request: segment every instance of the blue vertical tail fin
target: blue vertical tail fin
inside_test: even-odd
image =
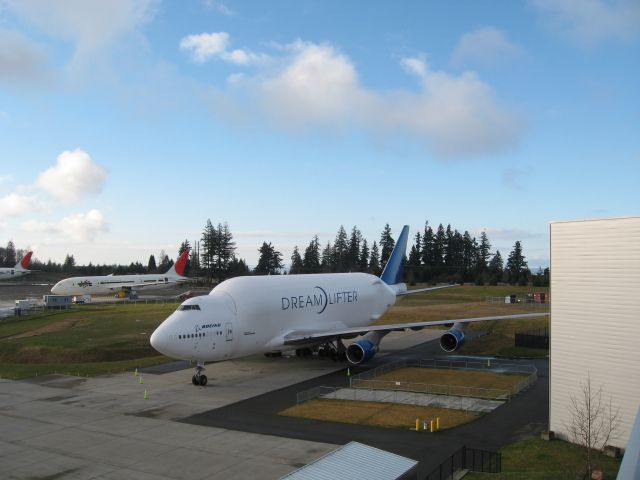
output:
[[[404,262],[406,252],[409,229],[409,225],[405,225],[398,239],[380,278],[388,285],[394,285],[402,282]]]

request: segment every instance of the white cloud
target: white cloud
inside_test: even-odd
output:
[[[216,32],[212,33],[206,33],[190,35],[183,38],[180,42],[180,48],[191,52],[192,60],[198,63],[203,63],[211,58],[218,56],[225,51],[229,42],[229,34],[225,32]]]
[[[246,65],[266,60],[268,56],[261,54],[257,54],[245,49],[238,49],[228,50],[230,43],[229,34],[226,32],[207,33],[195,34],[184,37],[180,42],[180,49],[190,52],[192,60],[197,63],[203,63],[215,58],[219,58],[227,62],[239,65]]]
[[[82,61],[90,59],[95,53],[111,45],[125,35],[134,31],[141,25],[151,18],[155,10],[156,0],[61,0],[51,1],[29,0],[3,0],[3,4],[8,10],[50,35],[74,42],[75,46],[74,61]]]
[[[420,79],[420,89],[417,93],[409,91],[380,92],[365,88],[359,80],[357,71],[350,59],[330,45],[297,41],[284,50],[285,56],[253,76],[246,76],[231,83],[227,96],[214,91],[211,95],[211,102],[218,113],[225,114],[233,112],[232,120],[236,120],[239,111],[251,104],[257,105],[280,126],[296,131],[303,130],[313,131],[320,127],[331,129],[363,129],[374,135],[408,134],[426,143],[441,157],[455,157],[480,155],[502,150],[517,142],[521,129],[521,120],[498,101],[492,89],[473,72],[456,75],[431,70],[424,58],[404,58],[400,65]],[[235,109],[228,104],[235,93]],[[244,102],[243,93],[256,101]],[[252,117],[248,111],[244,117]]]
[[[236,13],[226,5],[221,2],[213,0],[204,0],[205,7],[211,10],[214,10],[226,16],[232,16]]]
[[[58,156],[56,165],[42,172],[37,179],[37,186],[57,199],[67,202],[78,201],[88,194],[96,194],[100,192],[108,174],[104,168],[93,161],[87,153],[79,148],[73,151],[65,151]]]
[[[405,58],[401,59],[401,64],[409,74],[410,73],[422,78],[427,74],[427,67],[425,58]]]
[[[640,34],[640,3],[636,0],[620,0],[616,1],[594,0],[530,0],[531,5],[542,15],[544,21],[550,28],[580,44],[587,46],[610,40],[627,41],[637,38]]]
[[[485,27],[469,33],[464,34],[461,38],[452,56],[452,64],[457,66],[469,64],[488,66],[492,66],[502,61],[509,60],[522,54],[522,48],[508,40],[503,32],[495,28],[489,27]]]
[[[33,212],[42,208],[36,197],[32,196],[24,195],[17,193],[10,193],[0,198],[0,219],[3,218],[21,215],[27,213]]]
[[[58,235],[70,240],[78,242],[90,242],[94,241],[98,234],[108,232],[108,225],[102,213],[99,210],[93,209],[88,212],[75,214],[65,217],[57,223],[40,222],[32,220],[23,223],[21,227],[25,231],[29,233],[48,234]]]
[[[15,86],[35,85],[45,83],[49,80],[50,76],[47,66],[47,58],[44,47],[30,40],[21,33],[0,28],[0,84]]]

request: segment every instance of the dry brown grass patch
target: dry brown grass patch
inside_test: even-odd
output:
[[[440,418],[440,429],[451,428],[474,420],[480,416],[476,413],[450,409],[390,403],[324,399],[314,399],[279,412],[279,415],[307,418],[316,420],[385,427],[390,428],[415,428],[415,422],[418,418],[421,424],[426,419]]]
[[[409,367],[400,369],[375,377],[374,382],[378,381],[438,385],[459,386],[488,389],[496,389],[513,391],[514,386],[527,378],[527,375],[521,374],[507,374],[491,372],[471,371],[448,369],[439,369],[419,367]],[[417,387],[413,389],[409,388],[409,390],[420,391]],[[383,388],[383,386],[379,386],[375,388]]]

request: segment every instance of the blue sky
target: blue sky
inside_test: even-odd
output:
[[[640,126],[640,5],[637,1],[569,0],[422,2],[255,1],[66,1],[0,0],[0,244],[12,239],[19,248],[33,247],[37,258],[61,261],[70,252],[81,263],[145,261],[163,249],[173,257],[182,239],[197,240],[206,221],[228,222],[237,242],[239,255],[254,265],[261,241],[271,241],[288,259],[295,244],[304,249],[314,234],[331,241],[338,227],[357,225],[372,242],[387,221],[396,233],[406,223],[415,231],[441,222],[477,235],[485,228],[494,247],[506,256],[516,240],[521,240],[531,268],[548,265],[548,229],[549,221],[639,214]]]

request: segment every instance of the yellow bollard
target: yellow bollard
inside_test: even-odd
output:
[[[144,400],[148,400],[148,393],[146,388],[144,391]]]
[[[430,432],[433,433],[434,431],[434,421],[432,420],[430,420]]]
[[[143,379],[141,375],[139,378],[139,384],[143,384],[143,382],[144,384]]]
[[[419,418],[416,418],[415,426],[415,430],[418,431],[419,431]]]
[[[134,376],[136,376],[137,378],[138,374],[138,370],[136,367],[134,374]]]
[[[436,430],[439,430],[440,428],[439,421],[439,417],[437,417],[436,420]]]

